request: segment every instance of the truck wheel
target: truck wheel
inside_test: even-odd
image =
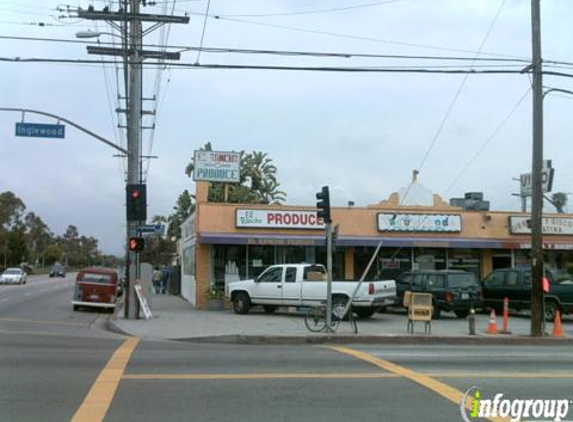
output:
[[[375,310],[370,308],[359,308],[357,309],[353,309],[354,313],[361,319],[367,319],[369,318],[374,314]]]
[[[79,310],[79,306],[77,305],[73,305],[73,311],[78,311]]]
[[[246,314],[249,312],[251,305],[249,296],[243,292],[238,292],[233,299],[233,307],[234,311],[238,314]]]
[[[457,317],[462,319],[467,318],[467,317],[469,314],[469,310],[456,310],[454,312]]]
[[[559,307],[556,301],[552,300],[549,300],[545,302],[545,318],[546,322],[554,322],[556,313],[559,308]]]
[[[274,313],[277,309],[277,307],[275,306],[264,305],[263,308],[265,313],[270,314]]]

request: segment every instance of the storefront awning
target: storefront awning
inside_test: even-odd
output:
[[[437,237],[399,237],[379,236],[373,237],[339,236],[335,245],[341,247],[349,246],[376,247],[380,241],[383,247],[420,247],[498,249],[530,249],[530,245],[524,242],[493,239],[459,238]],[[325,246],[325,241],[324,235],[288,235],[244,233],[199,233],[198,238],[201,244],[253,245],[312,246]],[[544,245],[544,249],[573,249],[573,244],[561,244],[549,243]]]

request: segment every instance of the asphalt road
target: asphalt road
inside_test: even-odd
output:
[[[501,393],[507,398],[548,399],[573,399],[573,353],[568,346],[523,346],[519,347],[438,345],[426,346],[348,345],[344,346],[211,344],[129,339],[105,331],[104,323],[108,314],[96,312],[75,312],[71,311],[72,280],[31,279],[26,286],[0,286],[0,422],[70,421],[74,422],[241,421],[425,421],[429,422],[462,421],[459,405],[464,392],[475,385],[486,399]],[[573,420],[572,411],[565,420]]]

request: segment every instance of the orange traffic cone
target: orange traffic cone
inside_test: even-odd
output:
[[[496,319],[495,311],[492,309],[489,320],[488,326],[486,332],[488,334],[498,334],[497,324]]]
[[[556,309],[556,312],[554,322],[553,333],[553,337],[559,337],[557,338],[563,337],[563,332],[560,315],[560,311]]]

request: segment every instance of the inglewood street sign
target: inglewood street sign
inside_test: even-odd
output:
[[[28,123],[16,123],[15,132],[15,136],[20,137],[28,137],[51,138],[65,138],[65,126],[58,124],[50,124]]]

